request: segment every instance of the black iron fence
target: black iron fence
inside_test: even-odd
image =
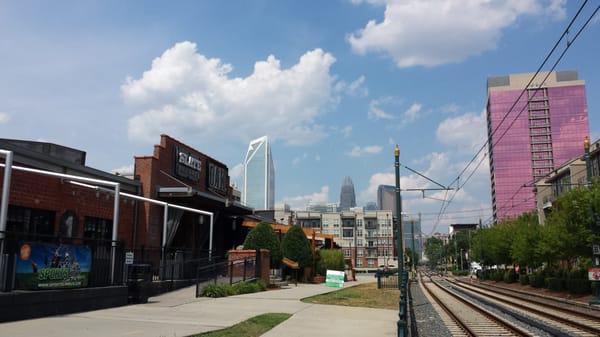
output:
[[[380,289],[398,289],[399,287],[398,275],[397,270],[395,273],[391,272],[377,271],[375,275],[375,276],[377,280],[377,288]]]
[[[200,297],[205,286],[209,284],[226,283],[230,284],[257,279],[260,278],[260,254],[258,250],[256,255],[233,260],[221,261],[197,268],[196,281],[196,297]]]

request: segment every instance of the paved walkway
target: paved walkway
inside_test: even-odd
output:
[[[281,312],[295,314],[264,336],[395,336],[396,311],[389,310],[320,305],[299,302],[300,299],[333,290],[323,285],[300,285],[286,289],[215,299],[194,297],[195,287],[190,287],[152,298],[149,304],[134,305],[75,314],[0,324],[0,336],[21,337],[42,336],[49,337],[104,337],[108,336],[179,337],[222,328],[230,326],[257,315],[270,312]],[[358,283],[374,281],[372,277],[359,278]],[[357,284],[352,282],[347,285]]]

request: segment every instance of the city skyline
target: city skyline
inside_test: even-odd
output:
[[[295,209],[306,205],[308,200],[326,204],[337,201],[343,175],[352,176],[358,205],[376,200],[378,185],[394,185],[393,146],[399,143],[402,163],[446,185],[452,181],[486,139],[485,82],[489,76],[534,71],[578,8],[577,2],[558,2],[552,7],[549,0],[502,2],[493,6],[484,1],[464,2],[452,7],[439,6],[435,0],[383,1],[274,2],[269,4],[244,2],[182,2],[175,6],[163,3],[143,4],[107,0],[99,3],[6,2],[2,4],[0,39],[3,49],[0,88],[0,132],[4,138],[39,140],[87,150],[90,166],[112,172],[133,172],[132,155],[145,152],[164,132],[228,165],[232,181],[243,186],[243,156],[250,141],[268,133],[277,170],[276,203],[286,202]],[[600,31],[599,19],[595,19],[563,58],[556,70],[574,69],[587,81],[590,139],[599,139],[600,71],[595,58],[600,49],[594,38]],[[462,220],[470,222],[491,216],[490,172],[483,162],[468,184],[456,196],[439,223],[435,216],[423,216],[423,231],[446,230],[448,224]],[[438,213],[446,193],[402,193],[405,212]],[[412,188],[432,185],[401,167],[402,186]],[[342,13],[345,20],[331,20]],[[457,45],[455,36],[466,37]]]

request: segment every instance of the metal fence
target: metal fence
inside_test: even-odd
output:
[[[396,273],[397,274],[382,273],[378,272],[375,276],[377,279],[377,288],[380,289],[398,289],[399,285],[398,280],[398,274]]]
[[[260,258],[256,255],[229,261],[222,261],[214,263],[197,268],[196,281],[196,297],[200,297],[205,286],[211,284],[224,283],[229,284],[258,279],[260,276]]]

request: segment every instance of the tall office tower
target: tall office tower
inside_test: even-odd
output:
[[[585,91],[585,82],[579,79],[577,71],[552,72],[542,87],[536,91],[548,73],[543,72],[538,75],[512,110],[510,109],[534,74],[517,74],[488,78],[487,126],[490,139],[489,151],[493,210],[494,221],[517,216],[525,212],[535,209],[535,198],[532,186],[534,181],[546,175],[566,161],[583,154],[583,138],[589,134],[588,115]],[[494,131],[508,112],[508,117],[492,135]]]
[[[391,210],[395,218],[396,215],[396,205],[395,186],[387,185],[379,185],[377,192],[377,204],[379,210]]]
[[[356,200],[354,186],[352,181],[350,177],[346,176],[343,181],[341,189],[340,198],[340,210],[348,210],[353,207],[356,207]]]
[[[244,162],[244,187],[242,196],[242,200],[245,205],[258,209],[265,210],[270,210],[274,209],[275,180],[275,173],[269,139],[266,135],[250,142]]]

